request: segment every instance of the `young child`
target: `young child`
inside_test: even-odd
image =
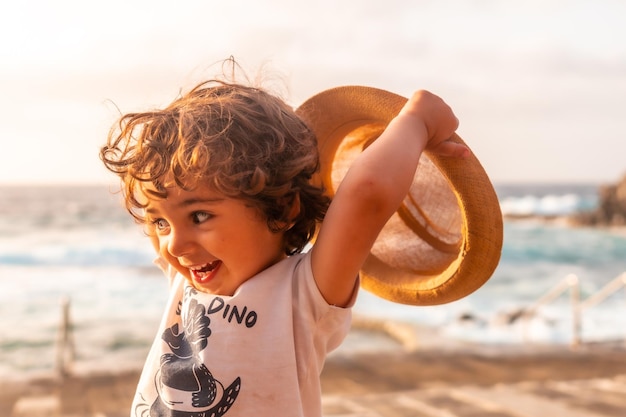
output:
[[[148,357],[132,407],[132,416],[321,416],[320,375],[326,355],[340,344],[350,327],[350,313],[359,285],[358,273],[382,227],[398,207],[409,188],[422,150],[461,158],[470,152],[465,146],[447,140],[459,124],[449,107],[438,97],[422,90],[414,94],[381,136],[354,161],[331,202],[310,180],[319,165],[315,135],[286,103],[259,88],[213,80],[199,85],[164,109],[123,115],[100,154],[107,168],[121,177],[127,209],[146,229],[157,252],[159,265],[170,279],[171,291],[160,329]],[[319,232],[311,249],[301,253],[319,226]]]

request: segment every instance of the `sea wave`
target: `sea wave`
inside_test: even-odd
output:
[[[148,265],[154,257],[153,253],[148,253],[144,250],[140,249],[126,249],[114,247],[86,248],[72,247],[67,248],[37,248],[26,253],[19,250],[13,253],[9,252],[0,253],[0,264],[17,266],[20,265],[37,267],[48,266],[98,267],[100,266],[115,265],[130,267],[136,266],[139,267]]]
[[[544,217],[559,216],[565,216],[580,212],[592,210],[597,204],[597,197],[593,196],[583,196],[575,194],[565,194],[561,195],[527,195],[512,197],[501,198],[500,205],[503,216],[524,217],[540,216]]]

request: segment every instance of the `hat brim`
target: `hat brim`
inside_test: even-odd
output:
[[[418,169],[436,171],[437,175],[424,174],[415,180],[416,195],[427,205],[430,194],[440,207],[427,208],[427,213],[416,204],[412,204],[412,191],[407,197],[409,202],[403,205],[385,227],[390,230],[404,227],[407,231],[398,234],[400,242],[388,245],[385,241],[385,229],[380,233],[377,250],[371,252],[361,271],[361,284],[364,289],[393,302],[412,305],[436,305],[455,301],[477,290],[490,278],[499,262],[502,247],[503,233],[502,217],[496,193],[485,171],[475,156],[460,159],[439,156],[425,151]],[[376,138],[406,103],[406,98],[381,89],[359,86],[343,86],[323,91],[304,102],[296,112],[316,134],[320,156],[320,174],[315,180],[322,184],[330,196],[334,195],[337,181],[335,171],[346,170],[350,161],[337,164],[338,154],[359,152]],[[406,265],[386,260],[388,254],[392,258],[398,254],[418,262],[422,255],[437,264],[423,269],[413,264]],[[447,215],[442,221],[456,225],[451,232],[438,227],[436,221],[430,224],[424,222],[445,212],[456,213],[460,219],[456,224]],[[456,133],[451,140],[464,143]],[[435,256],[427,252],[423,247],[429,247]],[[424,197],[421,189],[430,188]]]

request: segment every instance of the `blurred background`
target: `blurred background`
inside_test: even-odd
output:
[[[127,1],[88,2],[27,0],[0,5],[0,303],[0,374],[33,373],[53,369],[63,302],[70,301],[77,362],[93,367],[136,366],[142,362],[157,327],[166,295],[166,282],[152,263],[153,254],[148,242],[121,207],[114,178],[102,167],[97,154],[118,114],[166,105],[182,91],[221,72],[220,61],[233,55],[253,80],[259,76],[294,106],[321,90],[341,85],[360,84],[383,88],[406,96],[416,89],[428,89],[445,98],[461,121],[459,132],[479,158],[496,187],[506,219],[502,261],[491,280],[473,295],[446,306],[410,307],[389,303],[363,292],[355,309],[356,315],[436,328],[446,337],[504,345],[532,343],[569,345],[576,336],[570,296],[576,288],[583,303],[610,284],[617,288],[598,304],[588,303],[581,317],[579,337],[586,341],[622,340],[626,335],[626,292],[615,279],[626,270],[626,233],[624,227],[573,226],[563,219],[603,208],[606,188],[618,183],[626,171],[626,42],[626,3],[616,0],[533,0],[522,2],[479,0],[432,1],[366,0],[299,2],[280,0],[254,1]],[[530,320],[516,320],[521,310],[538,307]],[[555,295],[544,305],[535,304],[555,288]]]

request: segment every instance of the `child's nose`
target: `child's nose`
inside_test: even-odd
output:
[[[169,235],[169,239],[167,243],[167,247],[168,251],[171,255],[175,257],[179,257],[184,256],[189,254],[191,246],[191,240],[188,233],[183,230],[172,229]]]

